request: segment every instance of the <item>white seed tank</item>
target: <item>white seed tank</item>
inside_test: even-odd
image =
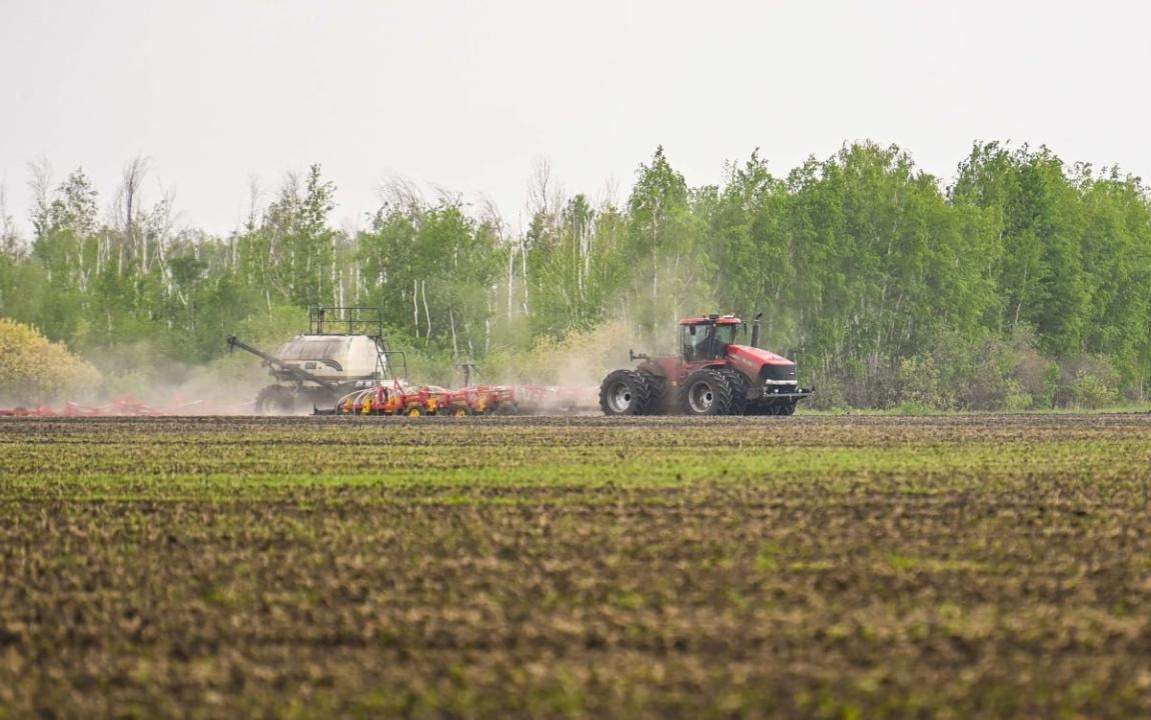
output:
[[[323,379],[339,382],[383,377],[387,369],[385,357],[379,350],[375,339],[365,335],[298,335],[281,347],[277,356],[285,364],[295,367]]]

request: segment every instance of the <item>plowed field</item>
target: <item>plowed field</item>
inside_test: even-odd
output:
[[[1138,415],[921,418],[544,419],[192,418],[0,421],[0,717],[242,716],[605,717],[1148,716],[1151,705],[1151,417]]]

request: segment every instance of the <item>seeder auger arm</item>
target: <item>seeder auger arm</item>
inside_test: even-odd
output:
[[[287,374],[302,382],[313,382],[334,393],[338,392],[339,388],[336,384],[295,367],[286,364],[281,360],[239,340],[234,336],[228,336],[227,341],[230,351],[238,348],[261,358],[265,363],[279,371]]]

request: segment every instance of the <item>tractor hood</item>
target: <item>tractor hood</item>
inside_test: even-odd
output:
[[[754,347],[733,344],[727,347],[726,355],[729,364],[751,378],[761,381],[768,381],[774,384],[795,382],[796,376],[795,362],[769,351]]]
[[[727,355],[736,366],[749,370],[756,371],[764,365],[790,365],[794,366],[794,362],[778,354],[759,348],[732,344],[727,347]]]

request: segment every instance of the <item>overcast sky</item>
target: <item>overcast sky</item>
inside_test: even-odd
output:
[[[338,187],[335,224],[355,223],[377,205],[380,185],[394,175],[492,200],[514,225],[522,221],[528,178],[541,157],[568,193],[583,191],[598,199],[614,184],[616,200],[625,198],[637,168],[662,143],[673,165],[694,185],[720,181],[724,160],[745,158],[756,146],[779,175],[812,154],[824,158],[852,139],[900,143],[926,170],[947,178],[976,138],[1046,143],[1065,159],[1109,163],[1151,178],[1149,82],[1151,9],[1139,2],[882,1],[626,2],[622,0],[442,2],[423,0],[119,0],[0,0],[0,181],[7,189],[9,211],[27,233],[27,163],[45,157],[58,179],[79,165],[94,179],[106,203],[127,160],[138,154],[151,159],[150,196],[172,191],[181,222],[225,233],[243,218],[252,176],[271,193],[285,173],[318,161]]]

